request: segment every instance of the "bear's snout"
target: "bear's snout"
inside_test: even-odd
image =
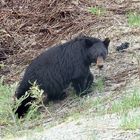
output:
[[[99,69],[102,69],[104,64],[103,56],[102,58],[100,55],[97,59],[97,60],[96,64]]]

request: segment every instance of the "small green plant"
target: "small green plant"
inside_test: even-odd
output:
[[[99,77],[96,82],[96,87],[95,87],[99,92],[103,92],[105,87],[104,84],[105,86],[103,77]]]
[[[122,129],[127,130],[135,130],[139,128],[140,128],[140,116],[134,116],[129,114],[125,114],[123,117],[120,125]]]
[[[9,120],[13,120],[8,118],[12,118],[14,119],[12,108],[13,97],[12,97],[15,90],[17,84],[11,85],[12,86],[6,85],[3,83],[3,78],[1,78],[0,81],[0,124],[8,124],[12,121]]]
[[[5,67],[4,63],[0,63],[0,69],[3,69]]]
[[[30,89],[29,93],[32,97],[36,99],[35,101],[31,103],[31,106],[29,112],[27,114],[26,118],[32,119],[30,118],[35,117],[36,112],[38,115],[38,110],[39,108],[43,108],[47,114],[51,116],[52,117],[51,113],[49,112],[47,107],[44,105],[43,101],[45,97],[44,98],[43,92],[45,92],[41,89],[39,89],[39,87],[36,83],[35,81]]]
[[[131,26],[140,26],[140,14],[139,14],[135,12],[134,13],[130,13],[127,15],[128,19],[128,24]]]
[[[96,132],[92,131],[87,135],[89,135],[88,140],[98,140],[98,138]]]
[[[139,88],[135,88],[131,94],[129,96],[127,93],[127,95],[123,97],[124,98],[119,101],[115,101],[112,105],[111,108],[109,108],[108,112],[112,113],[117,112],[124,112],[130,109],[136,108],[140,106],[140,89]]]
[[[100,7],[90,7],[88,10],[89,12],[95,15],[96,15],[100,16],[105,14],[105,9],[104,9]]]

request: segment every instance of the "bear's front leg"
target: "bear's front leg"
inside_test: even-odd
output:
[[[72,85],[76,91],[76,93],[78,96],[82,96],[89,93],[89,89],[91,86],[93,82],[93,78],[94,79],[92,74],[90,73],[89,72],[88,76],[83,78],[84,77],[73,80]]]
[[[93,84],[94,78],[91,72],[90,72],[87,78],[86,83],[86,89],[88,90],[91,86]]]

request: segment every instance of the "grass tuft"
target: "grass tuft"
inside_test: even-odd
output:
[[[109,108],[108,112],[113,113],[118,112],[122,112],[122,113],[127,111],[127,110],[135,108],[140,107],[140,90],[139,88],[135,88],[131,94],[129,96],[128,94],[125,96],[119,101],[115,101],[112,105],[110,109]]]
[[[131,26],[140,26],[140,14],[139,14],[135,12],[134,13],[130,13],[127,15],[128,19],[128,24]]]
[[[98,7],[90,7],[88,10],[89,12],[95,15],[100,16],[104,15],[106,11],[105,10],[104,8]]]
[[[105,86],[104,79],[105,78],[101,77],[97,79],[96,84],[96,88],[100,93],[103,92],[104,92]]]
[[[128,114],[125,114],[123,117],[120,125],[122,129],[127,130],[135,130],[140,128],[140,117],[139,116],[135,116],[131,114],[132,115]]]

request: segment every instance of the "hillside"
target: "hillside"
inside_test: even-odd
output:
[[[132,139],[136,140],[140,139],[140,117],[140,96],[139,98],[140,90],[139,82],[140,78],[140,9],[140,0],[112,0],[100,0],[96,1],[88,0],[73,0],[69,1],[63,0],[58,1],[56,0],[50,1],[40,0],[16,0],[12,1],[2,0],[0,2],[0,75],[1,79],[0,86],[0,137],[4,139],[24,139],[71,140],[75,139],[80,140],[91,140],[95,139],[104,140],[132,140]],[[22,76],[25,68],[34,58],[49,47],[53,47],[55,44],[59,44],[71,39],[79,34],[83,34],[100,38],[110,37],[111,41],[109,52],[103,71],[99,71],[96,67],[92,65],[91,70],[95,77],[96,86],[93,86],[93,92],[82,98],[76,97],[71,90],[69,95],[65,100],[58,102],[52,102],[35,113],[35,115],[30,112],[26,118],[19,120],[13,115],[12,108],[13,102],[12,97],[18,82]],[[126,42],[130,42],[129,48],[121,52],[116,51],[116,47]]]

